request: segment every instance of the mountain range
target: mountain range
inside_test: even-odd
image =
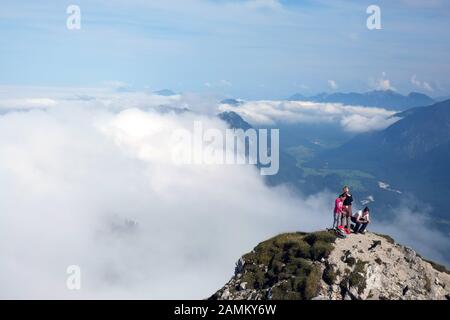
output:
[[[371,174],[381,181],[388,181],[399,189],[413,194],[419,203],[427,203],[433,206],[434,215],[450,221],[450,212],[448,208],[448,200],[450,196],[450,99],[430,106],[411,109],[399,114],[403,118],[384,130],[359,135],[335,149],[324,152],[313,160],[311,165],[332,167],[338,169],[345,169],[360,170]]]
[[[328,135],[329,128],[317,128],[313,130],[304,125],[298,127],[280,127],[280,169],[278,174],[265,178],[270,185],[285,184],[291,185],[302,194],[312,195],[325,190],[338,192],[344,184],[349,185],[355,198],[355,209],[368,204],[379,219],[389,219],[389,215],[395,213],[396,208],[402,207],[407,202],[411,207],[412,211],[429,214],[431,225],[446,234],[450,234],[450,214],[448,198],[450,199],[450,139],[450,99],[429,106],[417,107],[399,112],[394,116],[402,118],[384,130],[349,136],[334,133],[342,142],[338,145],[334,145],[334,139]],[[246,129],[251,125],[234,112],[221,115],[232,127]]]
[[[430,105],[434,103],[434,99],[424,94],[416,92],[412,92],[407,95],[403,95],[392,90],[375,90],[364,93],[355,93],[357,92],[343,93],[339,92],[333,93],[322,93],[312,96],[305,96],[298,93],[292,96],[287,100],[296,101],[306,101],[330,103],[341,103],[347,105],[352,105],[388,108],[394,110],[403,110],[414,107]]]
[[[169,89],[161,89],[163,90],[154,91],[153,93],[157,95],[164,96],[173,96],[177,94],[173,91]]]

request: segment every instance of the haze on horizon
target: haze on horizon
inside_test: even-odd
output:
[[[375,89],[391,89],[404,93],[419,91],[434,97],[447,96],[450,91],[450,44],[447,40],[450,27],[450,3],[442,0],[427,1],[421,0],[376,1],[381,10],[382,30],[368,30],[366,26],[367,8],[373,1],[340,0],[336,1],[246,0],[213,0],[129,1],[81,0],[74,2],[81,8],[81,30],[67,30],[66,25],[68,2],[29,1],[2,2],[0,13],[0,86],[96,86],[107,83],[127,87],[158,89],[168,88],[175,91],[212,93],[249,99],[271,99],[284,98],[298,91],[307,95],[323,91],[365,91]]]

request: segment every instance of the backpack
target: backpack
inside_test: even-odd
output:
[[[343,229],[337,228],[336,227],[335,232],[337,237],[343,239],[344,239],[348,236],[347,235]]]

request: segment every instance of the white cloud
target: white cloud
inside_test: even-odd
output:
[[[386,79],[380,79],[379,82],[378,88],[382,90],[387,90],[391,89],[392,91],[392,87],[390,83],[390,80]]]
[[[434,90],[432,86],[427,82],[426,81],[422,81],[418,80],[416,75],[413,75],[411,78],[411,83],[414,87],[431,92],[435,91]]]
[[[70,88],[36,87],[31,88],[13,87],[0,87],[0,113],[11,110],[20,109],[45,109],[57,107],[83,106],[87,108],[101,108],[115,110],[121,110],[127,108],[152,108],[164,105],[183,107],[184,100],[180,95],[168,96],[161,96],[156,94],[134,91],[117,91],[117,87],[109,85],[107,87],[93,88]]]
[[[372,88],[378,90],[384,90],[382,91],[391,90],[396,91],[396,88],[392,86],[391,82],[387,77],[386,73],[384,72],[382,72],[382,74],[380,78],[374,79],[369,79],[369,83]]]
[[[364,132],[383,129],[397,121],[399,119],[391,117],[396,113],[382,108],[355,106],[348,106],[336,103],[320,103],[300,101],[249,101],[237,107],[233,107],[222,105],[220,110],[232,110],[242,115],[244,119],[252,123],[260,125],[265,124],[271,125],[278,122],[297,123],[339,123],[343,129],[352,132]]]
[[[53,99],[49,98],[26,98],[24,99],[8,99],[0,100],[0,109],[27,109],[46,108],[53,107],[57,105],[57,101]]]
[[[343,128],[344,128],[348,131],[358,133],[384,129],[399,120],[401,118],[393,117],[387,117],[380,115],[368,116],[357,114],[352,114],[354,115],[344,116],[340,122]]]
[[[133,108],[115,109],[116,101],[101,102],[105,97],[98,97],[94,102],[75,101],[45,110],[32,110],[28,112],[10,112],[0,116],[0,191],[3,195],[0,204],[0,251],[2,255],[0,262],[0,298],[206,298],[226,282],[232,273],[235,261],[260,241],[280,232],[317,229],[324,222],[317,219],[318,212],[327,213],[329,209],[312,199],[294,198],[286,188],[268,188],[254,166],[177,166],[171,163],[171,133],[178,128],[192,128],[193,120],[201,120],[205,125],[224,128],[225,124],[217,119],[195,113],[165,114]],[[82,272],[82,291],[66,290],[66,268],[70,265],[80,265]],[[130,94],[121,94],[120,104],[130,98]],[[137,221],[137,228],[126,221]],[[140,105],[139,100],[128,105]]]
[[[325,192],[308,197],[296,196],[283,186],[272,188],[265,185],[257,169],[251,166],[178,166],[171,163],[171,134],[175,129],[192,127],[194,120],[201,120],[207,126],[224,128],[225,124],[214,117],[195,113],[158,113],[146,107],[160,104],[162,97],[133,93],[107,94],[103,91],[85,90],[78,94],[94,94],[95,100],[64,100],[59,97],[71,97],[73,93],[61,92],[54,96],[43,90],[40,94],[58,102],[56,106],[45,110],[33,109],[27,112],[9,112],[0,116],[0,235],[0,298],[206,298],[225,283],[233,273],[234,261],[261,241],[281,232],[318,230],[330,225],[333,194]],[[434,253],[438,256],[443,245],[435,242],[442,236],[420,224],[421,246],[423,251],[435,244]],[[82,273],[81,291],[66,290],[66,268],[70,265],[80,265]],[[279,117],[286,111],[295,115],[299,109],[305,109],[310,115],[296,115],[317,121],[316,104],[286,104]],[[389,221],[390,231],[405,235],[405,241],[414,242],[414,233],[405,234],[401,220],[397,225]],[[349,108],[337,105],[321,105],[322,114],[329,114],[332,121],[336,113]],[[253,103],[266,109],[262,114],[270,118],[276,110],[268,102]],[[360,114],[379,115],[381,110],[361,108]],[[175,107],[187,97],[180,97],[175,100],[162,100]],[[207,101],[201,104],[200,110],[211,104]],[[190,97],[191,101],[199,102],[198,97]],[[31,93],[37,97],[40,89]],[[137,221],[137,226],[128,222]],[[7,98],[0,92],[0,98]]]
[[[332,90],[336,90],[338,87],[338,85],[336,81],[334,80],[328,80],[328,85]]]
[[[110,81],[103,81],[102,84],[108,87],[117,88],[130,87],[130,84],[127,83],[122,81],[112,80]]]

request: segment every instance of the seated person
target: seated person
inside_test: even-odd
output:
[[[365,207],[364,210],[360,210],[356,212],[354,216],[351,217],[351,221],[355,223],[355,225],[353,229],[354,233],[365,233],[366,226],[370,223],[370,219],[369,215],[370,211],[368,207]]]

